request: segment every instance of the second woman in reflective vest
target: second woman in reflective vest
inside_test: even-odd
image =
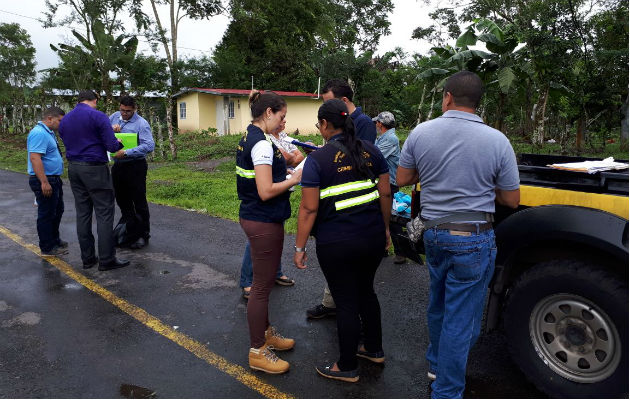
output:
[[[253,119],[237,148],[236,163],[237,185],[238,196],[241,201],[239,212],[240,223],[249,240],[253,265],[253,283],[247,309],[247,318],[249,326],[251,347],[249,353],[249,364],[251,368],[274,374],[286,372],[289,368],[289,364],[275,355],[273,350],[288,350],[294,346],[294,340],[282,337],[269,323],[268,312],[269,295],[275,282],[277,268],[280,263],[284,237],[284,221],[290,217],[289,188],[299,183],[302,171],[296,172],[287,179],[287,170],[284,158],[278,149],[269,138],[269,134],[279,126],[286,116],[287,108],[285,100],[275,93],[252,91],[250,98],[250,106]]]
[[[315,236],[317,257],[337,307],[337,320],[340,354],[337,362],[316,367],[318,373],[328,378],[351,382],[357,382],[359,378],[357,355],[379,364],[385,361],[381,337],[381,316],[379,302],[373,287],[374,277],[389,239],[388,223],[391,209],[391,199],[388,166],[379,150],[371,143],[356,139],[353,122],[343,101],[334,98],[325,102],[318,111],[318,127],[327,144],[307,157],[302,176],[302,199],[298,216],[298,228],[294,261],[298,268],[306,268],[306,245],[309,234]],[[362,324],[364,333],[364,344],[358,346]]]

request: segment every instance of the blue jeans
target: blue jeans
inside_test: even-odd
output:
[[[41,189],[41,184],[39,180],[36,176],[30,176],[29,181],[29,186],[34,193],[38,204],[37,213],[37,230],[39,238],[39,247],[42,252],[49,252],[59,245],[60,240],[59,229],[60,222],[64,211],[62,181],[60,177],[52,176],[48,176],[48,181],[52,189],[52,194],[49,198],[44,196]]]
[[[251,254],[249,241],[248,240],[245,250],[242,262],[241,272],[240,279],[240,287],[243,288],[252,286],[253,278],[253,266],[251,258]],[[279,264],[277,272],[276,279],[283,276],[281,264]]]
[[[472,233],[468,236],[451,235],[448,230],[432,228],[424,232],[424,242],[426,253],[426,260],[430,275],[430,298],[427,314],[430,342],[426,355],[430,370],[438,376],[432,387],[432,398],[462,398],[465,385],[466,365],[469,351],[479,337],[487,289],[493,274],[496,255],[495,237],[493,230],[477,233]]]

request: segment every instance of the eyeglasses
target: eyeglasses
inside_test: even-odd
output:
[[[315,122],[315,127],[318,129],[320,129],[321,125],[320,121],[319,123],[318,121],[316,124]]]
[[[128,113],[132,113],[136,110],[130,109],[132,110],[124,109],[119,109],[120,114],[121,113],[130,114]]]

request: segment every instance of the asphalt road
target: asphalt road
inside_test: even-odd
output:
[[[152,228],[150,245],[139,251],[119,250],[118,256],[132,260],[128,268],[112,271],[83,270],[76,236],[74,202],[68,182],[64,187],[66,208],[61,227],[61,237],[70,242],[69,255],[47,262],[31,250],[38,242],[35,224],[36,214],[26,175],[0,170],[0,398],[119,398],[151,394],[160,398],[257,398],[276,393],[303,398],[429,398],[424,355],[428,344],[425,313],[428,296],[428,275],[424,267],[413,264],[395,265],[390,257],[383,260],[375,284],[382,308],[383,338],[387,360],[384,368],[361,361],[361,380],[355,384],[331,381],[316,375],[314,365],[337,359],[336,320],[306,320],[304,311],[321,300],[324,279],[312,251],[308,270],[296,270],[291,263],[294,238],[287,234],[283,259],[285,273],[297,281],[294,287],[275,287],[270,299],[271,321],[285,335],[297,339],[295,350],[279,354],[292,365],[289,373],[276,376],[250,371],[247,365],[248,341],[245,300],[241,299],[238,278],[245,237],[237,223],[193,212],[151,204]],[[503,336],[498,331],[482,336],[469,357],[466,398],[524,398],[543,397],[510,360]],[[149,389],[131,394],[129,384]]]

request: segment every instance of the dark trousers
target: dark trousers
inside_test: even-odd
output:
[[[116,161],[113,166],[111,171],[116,201],[121,211],[122,216],[121,221],[127,223],[127,232],[130,238],[134,240],[140,237],[148,238],[150,231],[150,218],[149,209],[146,197],[147,160],[143,159],[135,160]]]
[[[402,226],[401,226],[397,224],[391,224],[390,227],[390,236],[398,235],[402,235],[403,233]],[[390,188],[392,197],[393,199],[394,194],[398,192],[399,191],[399,187],[390,183]],[[396,255],[400,255],[399,254],[396,248],[394,246],[394,252]]]
[[[349,240],[326,244],[316,244],[317,257],[336,305],[338,334],[340,351],[340,357],[337,363],[340,370],[345,371],[356,369],[358,365],[356,353],[363,324],[364,344],[367,351],[374,352],[382,350],[382,338],[380,305],[373,287],[374,277],[381,260],[385,241],[385,232],[381,234],[357,240]]]
[[[42,252],[48,252],[58,245],[60,240],[59,227],[64,210],[62,182],[61,178],[57,176],[48,176],[47,179],[52,189],[52,193],[50,197],[43,196],[39,179],[35,176],[30,176],[29,183],[31,189],[34,193],[38,204],[37,213],[37,230],[39,238],[39,247]]]
[[[104,264],[113,261],[116,253],[114,248],[113,231],[113,223],[115,208],[114,194],[109,166],[107,164],[91,165],[85,163],[69,161],[68,173],[72,191],[75,199],[77,233],[83,262],[87,262],[95,259],[95,241],[92,232],[92,215],[94,211],[97,222],[98,246],[99,261]]]
[[[284,228],[282,223],[267,223],[241,219],[240,223],[249,240],[253,267],[253,282],[247,308],[247,317],[250,334],[251,348],[259,348],[265,344],[265,331],[269,325],[268,310],[269,296],[274,285],[278,266],[281,259],[284,237]]]

